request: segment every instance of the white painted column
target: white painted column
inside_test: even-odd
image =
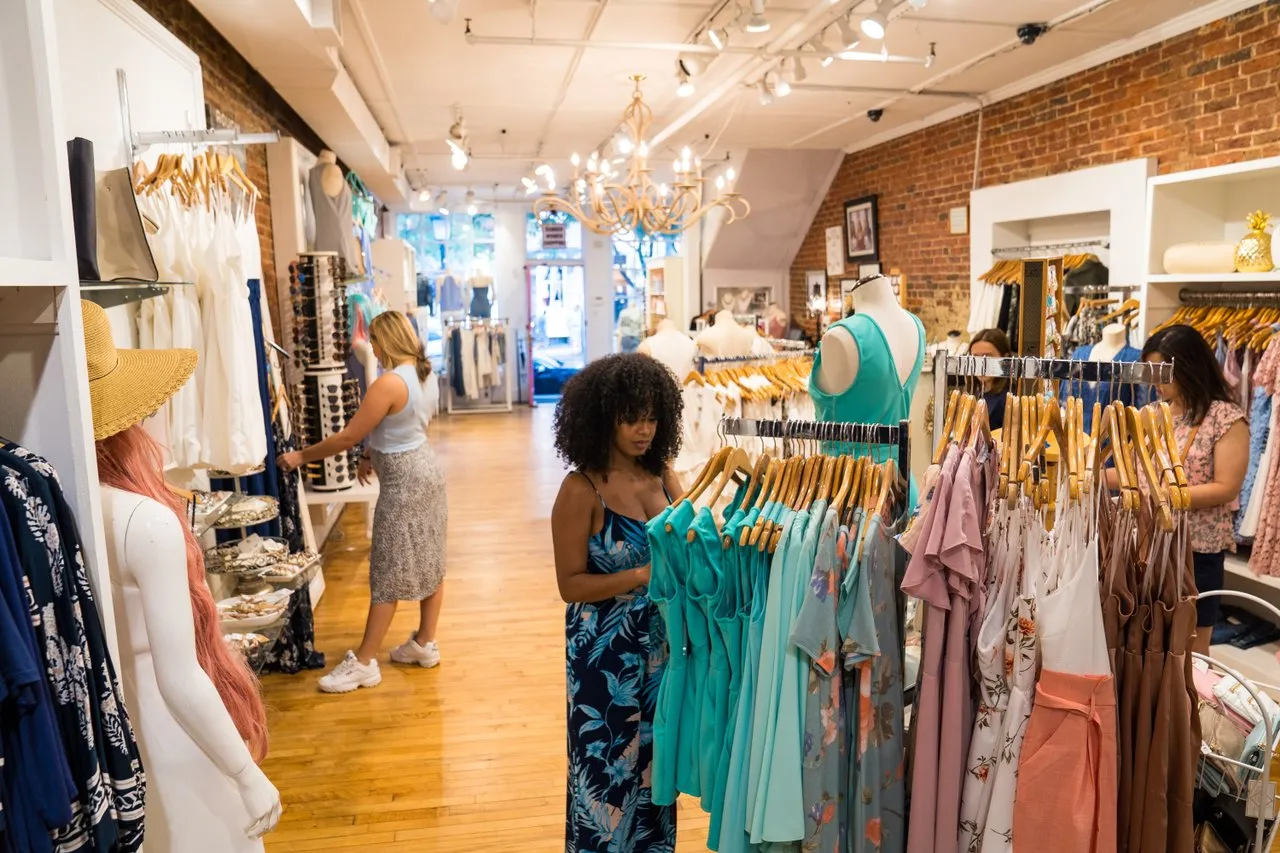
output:
[[[590,361],[613,352],[613,256],[611,240],[608,236],[598,235],[584,229],[584,246],[583,250],[586,296],[586,359]]]

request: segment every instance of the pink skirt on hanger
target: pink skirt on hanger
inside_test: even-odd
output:
[[[1112,676],[1078,675],[1044,670],[1041,674],[1019,764],[1013,826],[1013,850],[1040,850],[1050,838],[1053,849],[1073,853],[1115,853],[1117,846],[1117,733],[1115,693]]]

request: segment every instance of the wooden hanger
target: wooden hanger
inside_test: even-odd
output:
[[[951,434],[961,395],[958,390],[953,390],[950,395],[943,423],[940,430],[932,464],[940,465],[945,457],[949,444],[949,438]]]

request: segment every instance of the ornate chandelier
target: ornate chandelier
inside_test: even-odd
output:
[[[542,193],[533,206],[536,214],[557,209],[574,217],[585,227],[597,234],[637,232],[649,235],[672,235],[681,233],[717,207],[726,210],[726,224],[749,216],[750,204],[731,188],[735,176],[732,167],[715,179],[716,198],[703,202],[704,180],[700,158],[695,158],[686,146],[674,163],[674,181],[671,185],[651,181],[650,151],[645,135],[652,121],[652,111],[643,98],[640,86],[645,77],[637,74],[631,102],[622,115],[622,131],[615,145],[617,152],[629,158],[623,173],[608,157],[593,151],[583,169],[579,155],[572,154],[573,180],[561,193],[552,167],[544,163],[534,172],[545,185],[541,187],[536,179],[524,178],[527,194]]]

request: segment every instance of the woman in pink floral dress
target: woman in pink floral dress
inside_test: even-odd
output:
[[[1157,386],[1161,399],[1170,404],[1175,420],[1175,433],[1189,482],[1191,503],[1190,533],[1197,589],[1202,592],[1224,588],[1225,552],[1235,550],[1232,521],[1248,466],[1249,454],[1249,432],[1243,411],[1234,404],[1221,368],[1206,341],[1193,327],[1175,324],[1154,334],[1143,347],[1141,358],[1152,363],[1173,362],[1173,383]],[[1220,600],[1217,596],[1197,601],[1197,630],[1192,650],[1207,654]]]

